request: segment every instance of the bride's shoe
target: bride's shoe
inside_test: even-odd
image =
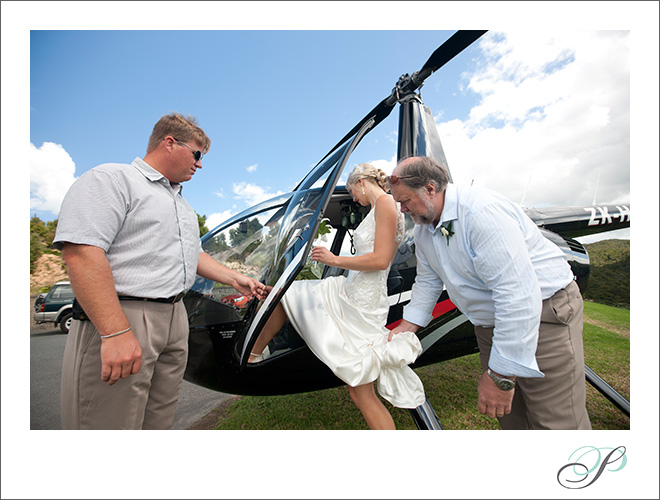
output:
[[[260,362],[264,360],[263,352],[262,354],[259,354],[252,352],[249,354],[248,364],[252,364]]]
[[[263,351],[264,352],[259,353],[251,352],[248,359],[248,364],[253,364],[261,362],[269,358],[271,354],[269,346],[266,346]]]

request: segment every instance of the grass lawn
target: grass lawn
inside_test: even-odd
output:
[[[221,412],[216,429],[220,430],[239,429],[294,429],[359,430],[368,428],[357,409],[352,402],[344,386],[310,393],[268,397],[246,396],[234,399],[230,406]],[[424,385],[425,391],[445,429],[457,430],[466,429],[499,429],[498,422],[479,413],[477,407],[477,381],[481,374],[478,353],[445,362],[420,368],[416,370]],[[584,342],[586,364],[629,401],[630,395],[630,311],[585,301]],[[630,429],[630,419],[626,416],[589,384],[587,384],[587,406],[593,429]],[[393,416],[397,429],[417,429],[408,411],[393,407],[384,401]]]

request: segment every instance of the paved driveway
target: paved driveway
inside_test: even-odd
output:
[[[30,316],[31,320],[30,337],[30,429],[61,429],[60,412],[60,389],[61,365],[67,336],[51,323],[43,324],[36,324],[32,321],[34,297],[30,297]],[[230,400],[233,396],[201,387],[184,380],[183,382],[173,428],[179,430],[190,429],[213,429],[214,420],[213,415],[203,418],[225,402]]]

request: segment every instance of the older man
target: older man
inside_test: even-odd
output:
[[[188,181],[202,165],[201,160],[210,147],[210,140],[193,118],[174,113],[161,117],[154,127],[143,159],[137,158],[130,164],[103,164],[85,173],[72,185],[62,204],[54,246],[61,249],[76,298],[73,323],[65,349],[62,377],[62,428],[68,429],[171,429],[187,359],[188,325],[186,310],[181,299],[194,282],[196,274],[230,285],[246,295],[263,297],[266,292],[263,285],[218,263],[201,249],[197,216],[181,194],[181,183]]]
[[[410,304],[405,308],[402,322],[391,334],[409,330],[415,331],[431,322],[431,312],[444,286],[453,302],[474,325],[484,372],[478,383],[479,412],[498,419],[503,429],[590,429],[586,400],[582,330],[583,306],[581,294],[563,252],[542,236],[539,230],[517,205],[495,192],[450,184],[447,169],[430,157],[412,157],[399,162],[390,179],[392,195],[416,223],[415,234],[417,273]]]

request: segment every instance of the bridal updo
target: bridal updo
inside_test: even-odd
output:
[[[367,163],[361,163],[356,166],[349,175],[345,185],[354,186],[361,179],[365,179],[374,182],[386,192],[389,192],[389,183],[388,176],[382,170]]]

